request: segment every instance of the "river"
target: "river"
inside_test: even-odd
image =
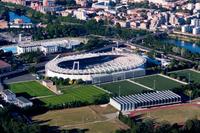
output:
[[[166,41],[170,43],[170,44],[174,44],[175,45],[186,49],[192,52],[193,53],[200,53],[200,46],[192,42],[187,42],[180,40],[171,39]]]

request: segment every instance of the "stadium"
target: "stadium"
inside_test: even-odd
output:
[[[98,83],[107,82],[115,80],[120,80],[128,78],[136,77],[145,75],[145,71],[144,67],[146,60],[146,59],[136,54],[125,53],[113,52],[107,52],[105,53],[89,53],[74,55],[62,57],[59,56],[47,63],[45,67],[46,76],[48,77],[52,77],[75,79],[81,79],[85,81],[90,81],[93,83]]]

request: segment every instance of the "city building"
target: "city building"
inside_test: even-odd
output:
[[[88,17],[87,13],[85,9],[79,8],[79,9],[74,11],[73,15],[78,19],[83,20],[87,20],[88,18]]]
[[[110,2],[111,1],[100,1],[92,4],[92,8],[98,9],[102,9],[107,10],[111,9]]]
[[[191,26],[198,27],[200,26],[200,19],[194,18],[195,19],[191,19]]]
[[[200,27],[194,27],[192,31],[192,34],[197,35],[199,35],[200,33]]]
[[[190,34],[192,31],[192,27],[189,25],[183,25],[181,28],[181,32],[185,33],[189,32]]]
[[[25,5],[25,1],[27,0],[0,0],[3,2],[7,2],[21,5]]]
[[[123,96],[116,97],[110,98],[110,102],[109,104],[116,108],[118,110],[123,112],[128,111],[132,111],[139,108],[145,108],[157,106],[167,105],[171,104],[180,103],[181,101],[181,97],[173,92],[168,90],[164,91],[159,91],[146,93],[133,95]]]
[[[4,29],[8,28],[8,22],[4,20],[0,20],[0,29]]]
[[[75,0],[77,5],[80,5],[82,7],[86,7],[88,2],[87,0]]]
[[[9,12],[9,27],[12,28],[32,28],[33,27],[33,23],[32,23],[30,18],[27,17],[22,15],[23,16],[20,16],[16,14],[13,12]]]

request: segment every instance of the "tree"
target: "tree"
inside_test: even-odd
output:
[[[31,73],[36,73],[37,71],[35,66],[30,66],[28,70],[30,74]]]
[[[184,48],[182,48],[181,51],[181,56],[183,57],[187,56],[187,50]]]

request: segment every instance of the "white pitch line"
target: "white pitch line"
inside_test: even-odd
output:
[[[140,86],[149,90],[155,90],[151,88],[143,85],[134,81],[133,81],[129,79],[126,80],[128,81],[139,86]]]
[[[111,94],[111,92],[100,87],[96,85],[92,85],[95,87],[107,93]]]
[[[200,74],[200,71],[193,69],[188,69],[192,71]]]
[[[163,77],[167,78],[174,81],[178,82],[182,84],[187,85],[188,83],[175,79],[168,76],[161,74],[157,74]]]

